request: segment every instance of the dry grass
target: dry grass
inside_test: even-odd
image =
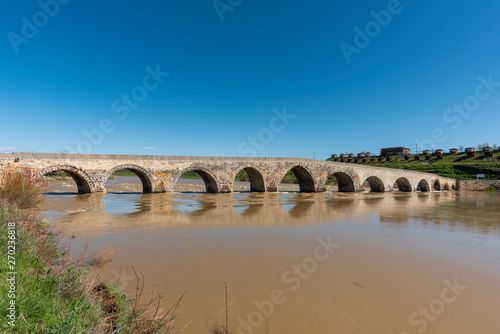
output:
[[[140,302],[143,298],[145,279],[143,274],[136,271],[135,267],[132,266],[136,279],[135,297],[130,308],[126,313],[126,318],[122,320],[121,330],[125,333],[162,333],[169,334],[178,333],[182,330],[174,327],[178,309],[182,300],[186,293],[185,291],[173,304],[169,309],[164,309],[162,302],[166,297],[166,291],[162,292],[157,292],[144,303]]]
[[[43,200],[42,194],[47,188],[47,183],[31,171],[15,172],[17,171],[7,171],[3,176],[3,177],[0,181],[0,198],[5,199],[11,204],[23,209],[38,206]]]
[[[214,334],[228,334],[229,332],[229,307],[234,301],[234,300],[228,304],[228,289],[227,284],[228,283],[224,282],[225,290],[225,307],[223,311],[219,314],[219,318],[215,328]],[[222,316],[225,312],[225,325],[220,325],[220,320]]]
[[[102,268],[107,264],[111,262],[113,257],[115,253],[115,249],[113,247],[109,246],[100,250],[92,256],[91,256],[89,265],[92,266],[99,268]]]
[[[115,251],[113,247],[108,246],[91,255],[86,255],[91,241],[87,240],[84,250],[74,259],[69,260],[70,248],[69,243],[61,243],[59,248],[64,250],[60,261],[58,273],[62,273],[72,268],[91,266],[92,270],[87,271],[80,279],[80,286],[82,293],[99,302],[104,311],[104,315],[91,332],[107,334],[113,333],[169,334],[179,333],[180,329],[174,327],[178,309],[185,293],[168,309],[164,309],[163,303],[166,298],[167,292],[157,292],[151,297],[144,301],[144,293],[145,277],[132,266],[136,281],[135,295],[128,298],[114,286],[101,281],[101,269],[107,264],[111,262]]]
[[[113,247],[106,247],[91,255],[86,255],[90,241],[87,240],[84,250],[73,260],[69,260],[70,247],[65,242],[60,248],[64,249],[64,257],[59,262],[59,273],[63,273],[71,268],[89,265],[93,268],[80,278],[80,285],[84,294],[96,300],[101,304],[105,314],[92,332],[108,334],[113,333],[170,334],[179,333],[180,329],[174,327],[178,309],[186,292],[168,309],[164,309],[163,303],[166,298],[167,292],[157,292],[151,297],[144,301],[144,293],[145,277],[132,266],[136,281],[135,295],[129,300],[115,286],[102,282],[100,270],[111,261],[115,251]]]
[[[225,287],[225,307],[224,309],[219,315],[218,321],[215,327],[213,334],[229,334],[229,315],[228,308],[234,301],[234,300],[229,303],[228,302],[228,291],[227,284],[226,282],[224,283]],[[265,334],[269,334],[269,318],[266,318],[266,323]],[[220,322],[221,318],[224,313],[225,313],[225,325],[221,325]],[[249,329],[249,330],[248,334],[252,334],[253,330]]]

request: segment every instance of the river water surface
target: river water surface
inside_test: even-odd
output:
[[[55,226],[74,236],[72,249],[77,252],[90,237],[90,251],[111,245],[116,251],[113,261],[103,269],[104,279],[119,284],[126,293],[133,293],[135,285],[132,265],[146,277],[145,287],[148,292],[168,289],[167,308],[187,289],[179,311],[177,327],[185,327],[183,333],[212,334],[224,307],[224,282],[228,287],[230,333],[343,334],[464,333],[499,334],[500,328],[500,194],[454,192],[410,193],[337,193],[303,194],[299,192],[210,194],[202,193],[203,185],[198,180],[182,181],[174,193],[142,194],[139,179],[132,177],[118,176],[108,183],[108,193],[77,195],[71,182],[54,181],[41,211]],[[240,183],[237,189],[245,190],[249,185]]]

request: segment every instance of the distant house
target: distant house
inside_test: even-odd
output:
[[[348,157],[355,157],[355,154],[354,153],[350,153],[349,152]]]
[[[470,148],[466,148],[465,151],[466,152],[468,157],[472,157],[476,155],[476,149],[472,147],[468,147]]]
[[[365,152],[365,157],[371,157],[372,155],[372,153],[371,152],[367,152],[366,154]]]
[[[436,149],[438,150],[435,150],[435,153],[438,155],[443,155],[444,154],[444,150],[440,149]]]
[[[381,149],[381,155],[383,156],[402,155],[409,155],[410,153],[410,149],[405,147],[392,147],[388,148],[385,148]]]
[[[424,150],[422,153],[425,155],[430,155],[431,154],[431,150]]]
[[[340,154],[339,157],[341,158],[345,158],[346,156],[346,154]]]
[[[363,153],[358,153],[357,156],[359,158],[364,158],[365,156],[365,154]]]
[[[485,152],[493,152],[493,148],[488,146],[484,147],[483,147],[482,151]]]
[[[331,158],[338,158],[338,155],[337,154],[333,154],[332,153]]]
[[[455,148],[453,148],[449,150],[450,155],[451,154],[455,154],[459,153],[459,150]]]

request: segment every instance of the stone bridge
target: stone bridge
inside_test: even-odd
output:
[[[114,172],[123,169],[127,169],[135,173],[143,183],[143,192],[148,193],[168,192],[173,191],[174,185],[184,173],[191,171],[199,174],[205,183],[207,193],[232,193],[236,175],[242,170],[246,171],[250,179],[251,192],[277,192],[283,178],[287,172],[292,171],[298,179],[300,192],[325,192],[328,178],[334,175],[337,179],[339,192],[352,192],[363,191],[366,185],[372,192],[399,191],[407,192],[416,191],[425,191],[456,190],[456,180],[442,177],[434,174],[351,164],[299,158],[264,158],[218,157],[164,156],[134,155],[97,155],[29,153],[0,153],[0,179],[9,171],[30,170],[38,176],[57,171],[64,171],[74,179],[80,193],[106,192],[105,183]]]

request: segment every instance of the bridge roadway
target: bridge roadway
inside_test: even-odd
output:
[[[290,170],[297,176],[301,192],[324,192],[326,182],[332,174],[338,180],[339,192],[355,192],[364,190],[363,185],[369,185],[371,192],[400,191],[406,192],[417,191],[457,190],[456,180],[439,176],[434,174],[353,164],[300,158],[230,157],[161,156],[143,155],[115,155],[40,153],[24,153],[0,153],[0,179],[9,171],[29,170],[40,176],[56,171],[65,171],[76,181],[79,193],[106,192],[105,183],[114,172],[123,169],[127,169],[135,173],[143,183],[143,192],[148,193],[171,192],[181,176],[188,171],[196,172],[204,180],[207,193],[225,193],[232,192],[236,175],[242,170],[246,171],[250,179],[252,192],[277,192],[283,177]]]

